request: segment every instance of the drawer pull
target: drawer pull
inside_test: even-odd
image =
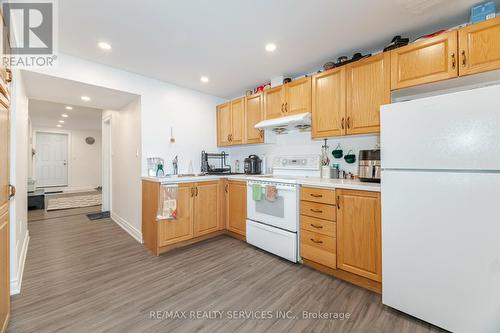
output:
[[[324,196],[320,194],[310,194],[310,196],[317,198],[321,198]]]
[[[318,213],[323,213],[323,211],[318,209],[310,209],[311,212]]]
[[[315,228],[320,229],[324,228],[322,227],[324,226],[318,225],[316,225],[312,223],[310,225]]]
[[[309,239],[314,243],[318,244],[322,244],[324,242],[320,240],[318,241],[312,238]]]

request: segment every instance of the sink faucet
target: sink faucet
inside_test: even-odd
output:
[[[173,169],[173,174],[176,175],[178,174],[178,156],[176,155],[172,161]]]

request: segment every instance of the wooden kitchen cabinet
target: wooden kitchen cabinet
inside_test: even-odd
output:
[[[346,126],[346,134],[357,134],[376,133],[380,131],[380,106],[391,103],[390,80],[390,54],[386,52],[346,65],[346,87],[347,91]]]
[[[230,231],[244,237],[246,236],[246,182],[242,181],[236,181],[228,180],[226,186],[226,228]]]
[[[264,91],[264,111],[265,119],[272,119],[284,116],[294,115],[300,113],[311,112],[311,77],[304,77],[280,86],[269,89]]]
[[[264,115],[266,120],[282,117],[284,113],[284,108],[285,92],[283,86],[279,86],[263,91],[264,103]]]
[[[343,67],[323,72],[312,77],[312,137],[315,138],[338,136],[345,134],[346,102],[346,89],[345,66]]]
[[[177,195],[177,215],[176,219],[168,220],[162,220],[158,222],[159,226],[159,231],[158,242],[160,247],[168,245],[193,238],[194,234],[193,227],[193,205],[194,193],[192,183],[179,184]]]
[[[458,66],[460,76],[500,69],[500,17],[499,17],[465,27],[459,30],[458,34],[459,46],[459,57]]]
[[[391,89],[393,90],[413,86],[458,77],[457,31],[452,31],[431,38],[396,49],[391,51]]]
[[[228,102],[217,106],[217,139],[218,146],[227,146],[231,144],[230,137],[232,129],[231,108],[231,104],[232,103]]]
[[[231,101],[231,122],[230,145],[244,144],[245,120],[245,97]]]
[[[260,143],[264,143],[264,131],[255,128],[255,125],[264,119],[263,97],[263,93],[259,93],[246,97],[246,143],[251,144]]]
[[[194,236],[196,237],[218,231],[219,229],[220,203],[219,188],[219,181],[211,181],[209,182],[201,182],[196,184],[194,188]]]
[[[182,183],[178,185],[177,198],[177,215],[175,219],[167,220],[158,220],[157,216],[161,183],[143,179],[142,186],[142,234],[144,246],[156,255],[173,248],[190,244],[224,233],[225,226],[223,216],[224,200],[224,181],[208,181],[193,183]]]
[[[381,236],[381,222],[380,193],[363,191],[347,190],[337,190],[337,268],[378,282],[382,282]]]

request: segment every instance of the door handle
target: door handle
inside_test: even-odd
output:
[[[320,240],[319,241],[315,240],[312,238],[309,239],[314,243],[318,244],[322,244],[324,242]]]
[[[264,132],[261,128],[259,131],[260,138],[264,138]]]
[[[456,67],[456,62],[455,53],[452,53],[451,57],[452,61],[452,69],[455,69]]]
[[[16,187],[10,184],[9,185],[9,199],[10,199],[15,196],[16,192]]]
[[[462,58],[462,66],[465,67],[467,62],[466,57],[465,49],[464,51],[463,49],[461,52]]]
[[[13,77],[11,69],[7,68],[6,71],[6,82],[9,83],[11,82]]]
[[[323,213],[323,211],[318,209],[310,209],[311,212],[318,213]]]
[[[324,227],[320,225],[316,225],[311,223],[310,225],[315,228],[320,229],[322,229]]]
[[[194,188],[193,186],[190,190],[191,197],[194,197]]]
[[[228,184],[225,184],[225,192],[228,193]]]

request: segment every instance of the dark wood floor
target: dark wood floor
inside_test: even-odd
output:
[[[292,264],[254,248],[238,240],[223,236],[182,249],[178,249],[155,258],[111,220],[88,221],[82,210],[60,213],[45,215],[45,220],[35,219],[29,223],[30,241],[21,294],[13,297],[11,322],[7,332],[255,332],[436,332],[441,331],[382,305],[380,296],[323,274],[301,265]],[[183,310],[189,318],[191,311],[224,311],[222,318],[210,319],[151,318],[151,311],[171,311],[180,317]],[[303,319],[302,311],[351,314],[349,320]],[[271,319],[234,319],[245,314],[231,311],[273,311]],[[274,311],[289,311],[297,319],[276,319]]]

